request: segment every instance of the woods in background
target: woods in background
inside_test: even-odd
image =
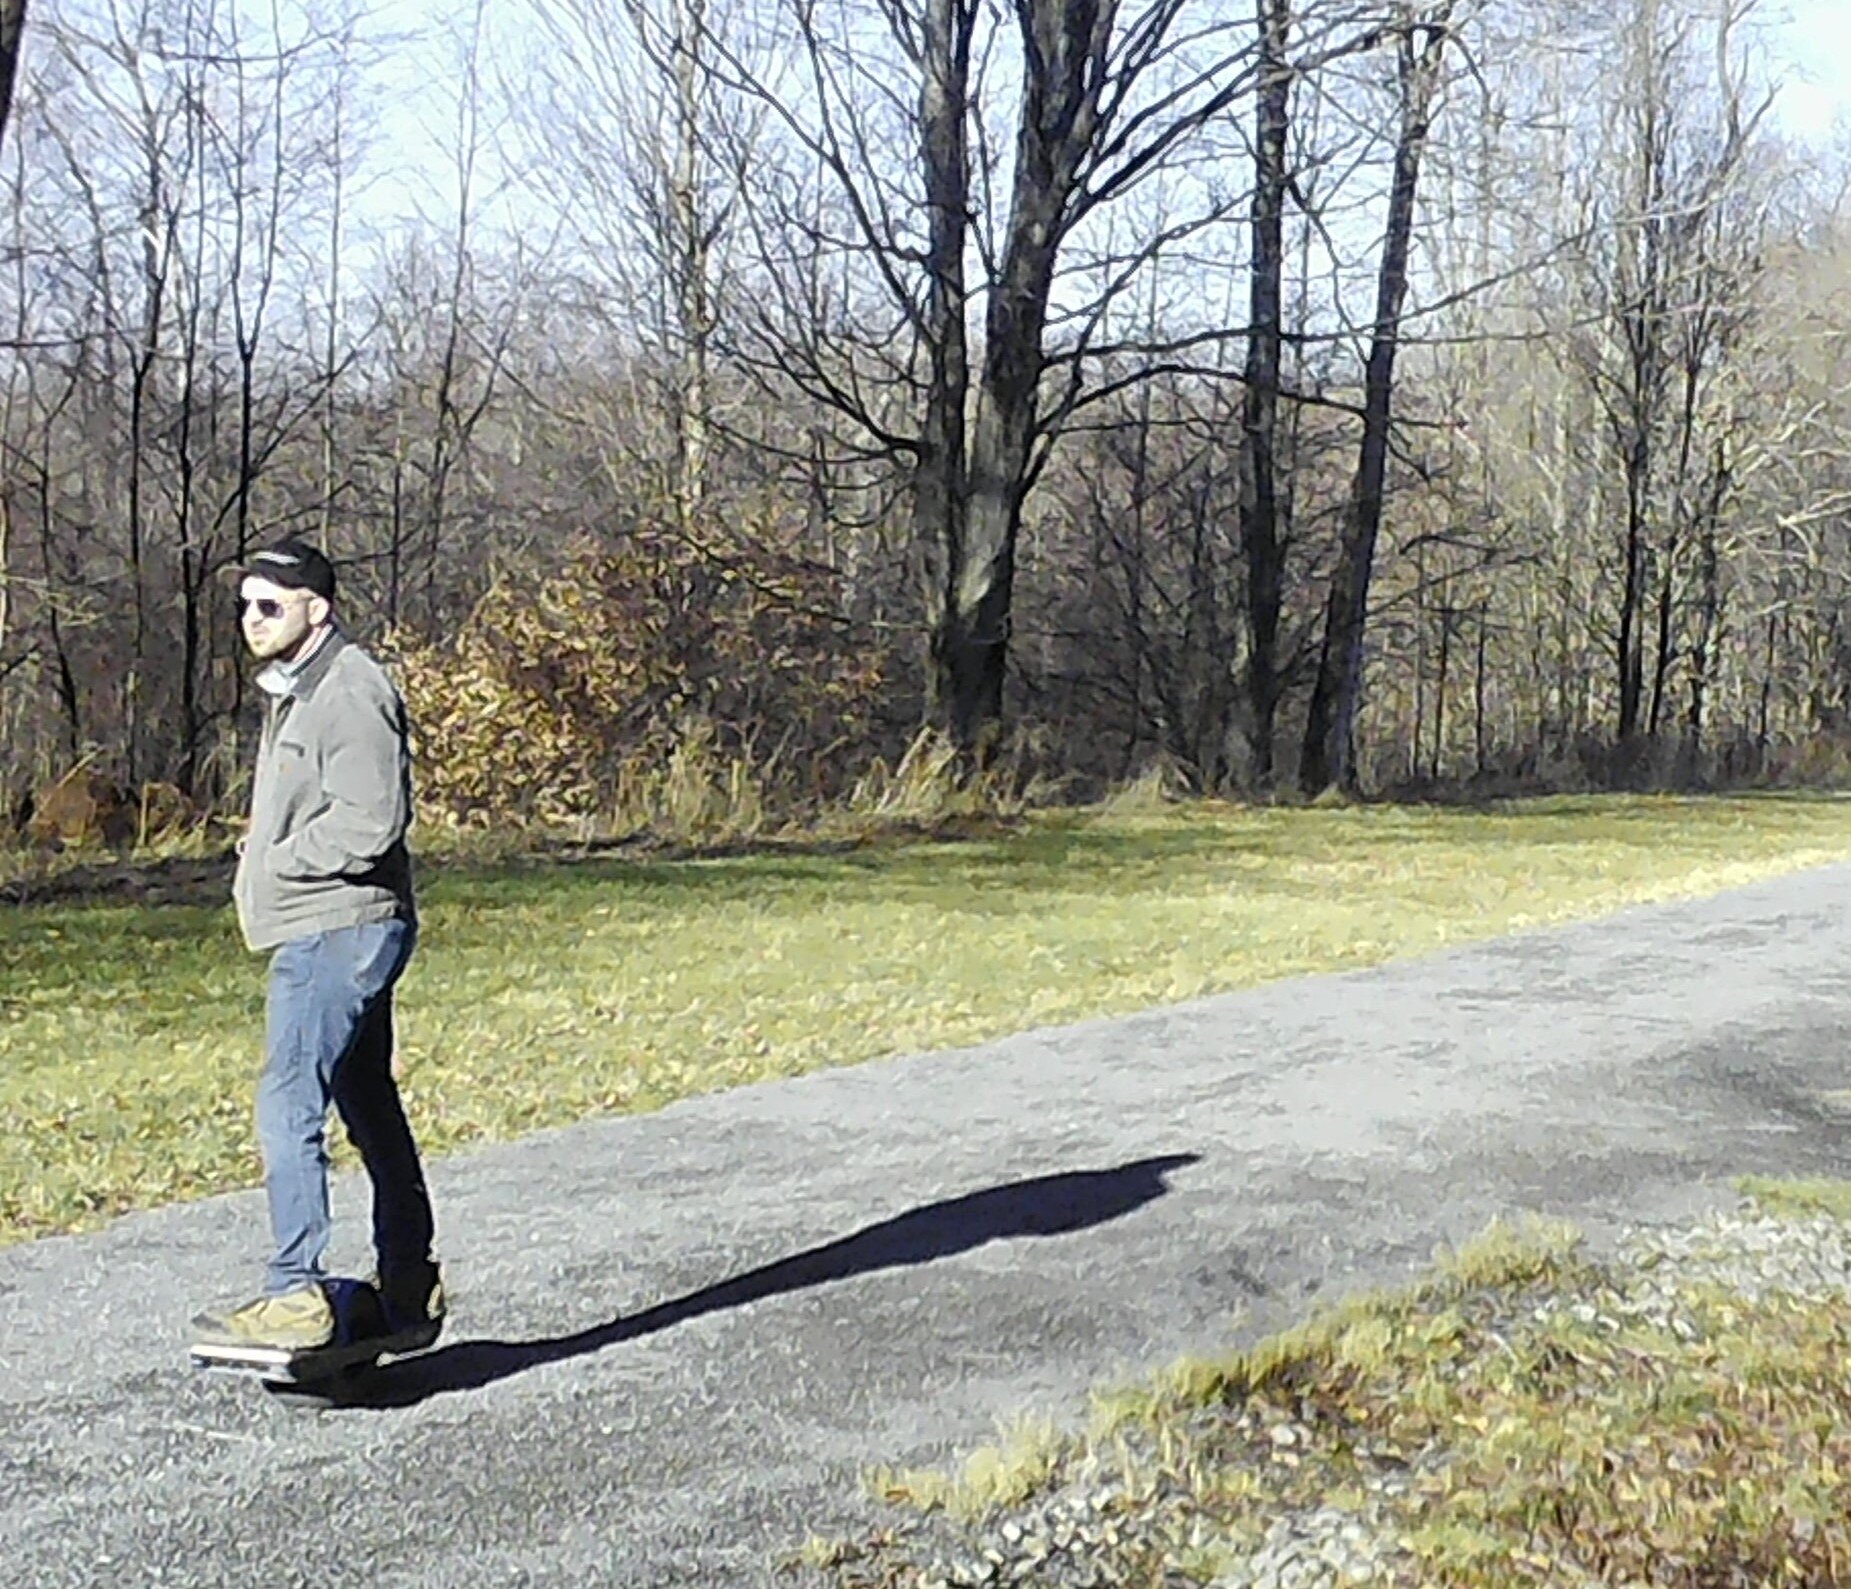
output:
[[[0,160],[0,788],[12,799],[79,762],[210,805],[225,795],[253,709],[222,570],[285,531],[319,538],[340,564],[349,621],[397,653],[443,774],[440,803],[466,819],[594,813],[615,801],[629,761],[661,761],[689,733],[776,768],[791,797],[826,797],[930,723],[977,762],[1026,734],[1040,769],[1083,791],[1162,763],[1212,793],[1642,786],[1831,777],[1845,754],[1850,392],[1846,159],[1784,140],[1757,0],[1017,0],[1002,9],[964,0],[556,0],[460,10],[422,42],[391,34],[364,10],[208,0],[74,0],[33,11]],[[407,95],[433,54],[442,156],[408,158]]]

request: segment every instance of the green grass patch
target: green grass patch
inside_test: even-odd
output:
[[[999,1499],[981,1471],[912,1480],[893,1496],[944,1514],[935,1530],[888,1530],[832,1563],[832,1583],[898,1589],[926,1581],[932,1559],[971,1559],[982,1543],[968,1532],[972,1518],[1007,1540],[1035,1537],[1058,1510],[1103,1518],[1083,1550],[1099,1582],[1158,1585],[1240,1566],[1283,1518],[1353,1521],[1373,1543],[1368,1582],[1438,1589],[1507,1589],[1513,1585],[1818,1586],[1851,1583],[1851,1295],[1812,1277],[1798,1291],[1765,1284],[1753,1296],[1731,1280],[1730,1255],[1762,1251],[1769,1219],[1802,1222],[1844,1262],[1845,1221],[1819,1211],[1851,1207],[1851,1184],[1759,1182],[1740,1214],[1701,1226],[1703,1261],[1680,1268],[1649,1240],[1597,1263],[1561,1224],[1501,1225],[1403,1292],[1353,1298],[1240,1353],[1180,1364],[1143,1386],[1106,1394],[1088,1433],[1042,1443],[1042,1476],[1031,1497]]]
[[[1003,836],[683,860],[460,858],[425,870],[423,946],[400,996],[400,1048],[408,1105],[427,1150],[438,1153],[606,1111],[639,1111],[713,1089],[1346,967],[1651,900],[1695,895],[1851,854],[1851,802],[1806,798],[1557,800],[1482,811],[1379,807],[1307,811],[1200,805],[1037,814]],[[241,949],[229,909],[101,903],[0,909],[0,1241],[80,1227],[123,1210],[256,1182],[249,1101],[261,1050],[263,965]]]
[[[1737,1188],[1756,1205],[1770,1214],[1794,1217],[1823,1217],[1851,1223],[1851,1183],[1817,1178],[1782,1180],[1756,1176],[1738,1178]]]
[[[1067,1445],[1051,1421],[1025,1418],[1006,1425],[995,1443],[977,1448],[964,1460],[958,1473],[949,1475],[930,1469],[877,1469],[869,1478],[869,1488],[881,1498],[927,1510],[942,1508],[964,1518],[977,1518],[997,1509],[1019,1505],[1048,1484]]]

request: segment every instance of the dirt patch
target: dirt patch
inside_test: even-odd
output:
[[[61,865],[54,870],[0,879],[0,900],[20,907],[112,902],[152,905],[211,906],[228,902],[236,855],[229,851],[209,857],[134,861],[117,859]]]

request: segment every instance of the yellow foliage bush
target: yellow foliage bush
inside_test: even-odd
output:
[[[398,636],[390,645],[417,737],[420,801],[458,823],[563,822],[609,816],[639,787],[663,787],[687,814],[687,765],[749,764],[760,786],[749,799],[734,788],[732,807],[752,808],[772,787],[792,804],[827,793],[846,778],[845,755],[865,742],[886,673],[884,659],[864,634],[842,619],[830,572],[766,547],[694,548],[670,533],[645,530],[614,545],[581,542],[555,574],[502,572],[465,622],[441,642]]]

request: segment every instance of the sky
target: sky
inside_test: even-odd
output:
[[[423,35],[409,55],[416,61],[402,93],[388,97],[380,123],[381,144],[396,172],[361,196],[362,221],[390,230],[407,220],[412,207],[430,207],[442,214],[455,181],[453,162],[442,151],[454,132],[455,90],[444,82],[454,68],[460,46],[452,41],[466,32],[478,0],[368,0],[369,33]],[[1762,66],[1780,85],[1774,107],[1775,119],[1787,137],[1814,146],[1851,149],[1851,0],[1759,0],[1755,31],[1765,48]],[[508,34],[495,38],[506,17],[489,2],[490,62],[504,55]]]
[[[1783,0],[1776,8],[1788,11],[1790,20],[1773,35],[1772,47],[1786,71],[1775,109],[1782,123],[1792,135],[1813,142],[1827,142],[1841,124],[1851,125],[1851,0]]]

